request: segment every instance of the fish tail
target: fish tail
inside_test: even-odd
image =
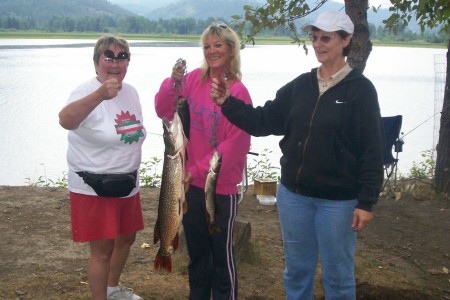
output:
[[[180,242],[179,239],[179,234],[178,231],[174,238],[172,244],[174,251],[178,249],[179,247]]]
[[[166,254],[162,253],[161,249],[159,249],[154,262],[154,268],[155,270],[159,270],[163,268],[169,273],[171,273],[172,269],[172,262],[171,255],[170,253]]]
[[[158,222],[156,222],[154,229],[153,240],[154,244],[156,244],[159,240],[160,238]]]

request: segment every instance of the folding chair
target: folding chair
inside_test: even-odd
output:
[[[397,115],[395,116],[382,117],[383,121],[385,138],[385,144],[383,156],[384,156],[384,168],[386,176],[386,180],[383,186],[383,190],[388,182],[390,181],[392,175],[394,174],[394,186],[396,182],[398,158],[398,153],[403,151],[402,150],[404,142],[400,137],[400,133],[402,122],[402,115]],[[394,159],[393,152],[395,152],[395,157]]]

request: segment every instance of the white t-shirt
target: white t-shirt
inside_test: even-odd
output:
[[[146,132],[143,123],[142,111],[138,94],[135,88],[128,84],[122,82],[122,87],[117,96],[109,100],[105,100],[101,103],[82,121],[77,129],[68,131],[68,144],[67,159],[69,168],[68,179],[69,191],[77,193],[91,195],[96,195],[95,191],[88,185],[84,183],[83,179],[74,172],[85,171],[102,174],[121,173],[128,173],[139,169],[141,161],[141,148],[146,136]],[[69,98],[68,103],[78,100],[90,94],[99,88],[102,84],[94,78],[74,89]],[[136,188],[131,192],[129,196],[136,194],[139,189],[139,176],[137,176]]]

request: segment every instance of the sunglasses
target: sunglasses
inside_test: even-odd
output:
[[[310,39],[313,43],[318,41],[319,39],[322,43],[326,43],[325,44],[330,42],[332,38],[333,38],[337,35],[323,35],[317,36],[319,35],[310,34],[309,37]]]
[[[104,57],[104,61],[110,64],[112,64],[115,62],[120,63],[118,64],[124,63],[124,62],[129,60],[129,54],[126,52],[119,52],[117,56],[115,56],[113,51],[109,50],[106,50],[104,53],[105,59]]]
[[[216,24],[211,27],[217,27],[215,28],[219,27],[218,28],[226,30],[230,28],[224,23],[222,22],[217,22]]]

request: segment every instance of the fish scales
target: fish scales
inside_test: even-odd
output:
[[[207,175],[205,186],[205,191],[206,211],[205,211],[208,227],[209,234],[221,232],[221,228],[216,222],[216,215],[219,213],[217,209],[216,200],[216,186],[222,162],[222,155],[218,151],[214,151],[212,156],[210,160],[210,166],[209,171]]]
[[[190,115],[189,106],[186,99],[185,98],[180,96],[177,101],[177,111],[180,117],[183,126],[183,130],[186,137],[189,141],[190,135]]]
[[[154,262],[154,268],[157,270],[164,269],[170,273],[172,269],[171,246],[175,252],[179,246],[179,229],[181,225],[183,215],[187,209],[187,205],[185,198],[183,179],[185,168],[185,150],[186,140],[178,113],[175,113],[172,121],[163,120],[165,151],[158,209],[158,215],[154,231],[154,244],[160,241],[160,246]]]

